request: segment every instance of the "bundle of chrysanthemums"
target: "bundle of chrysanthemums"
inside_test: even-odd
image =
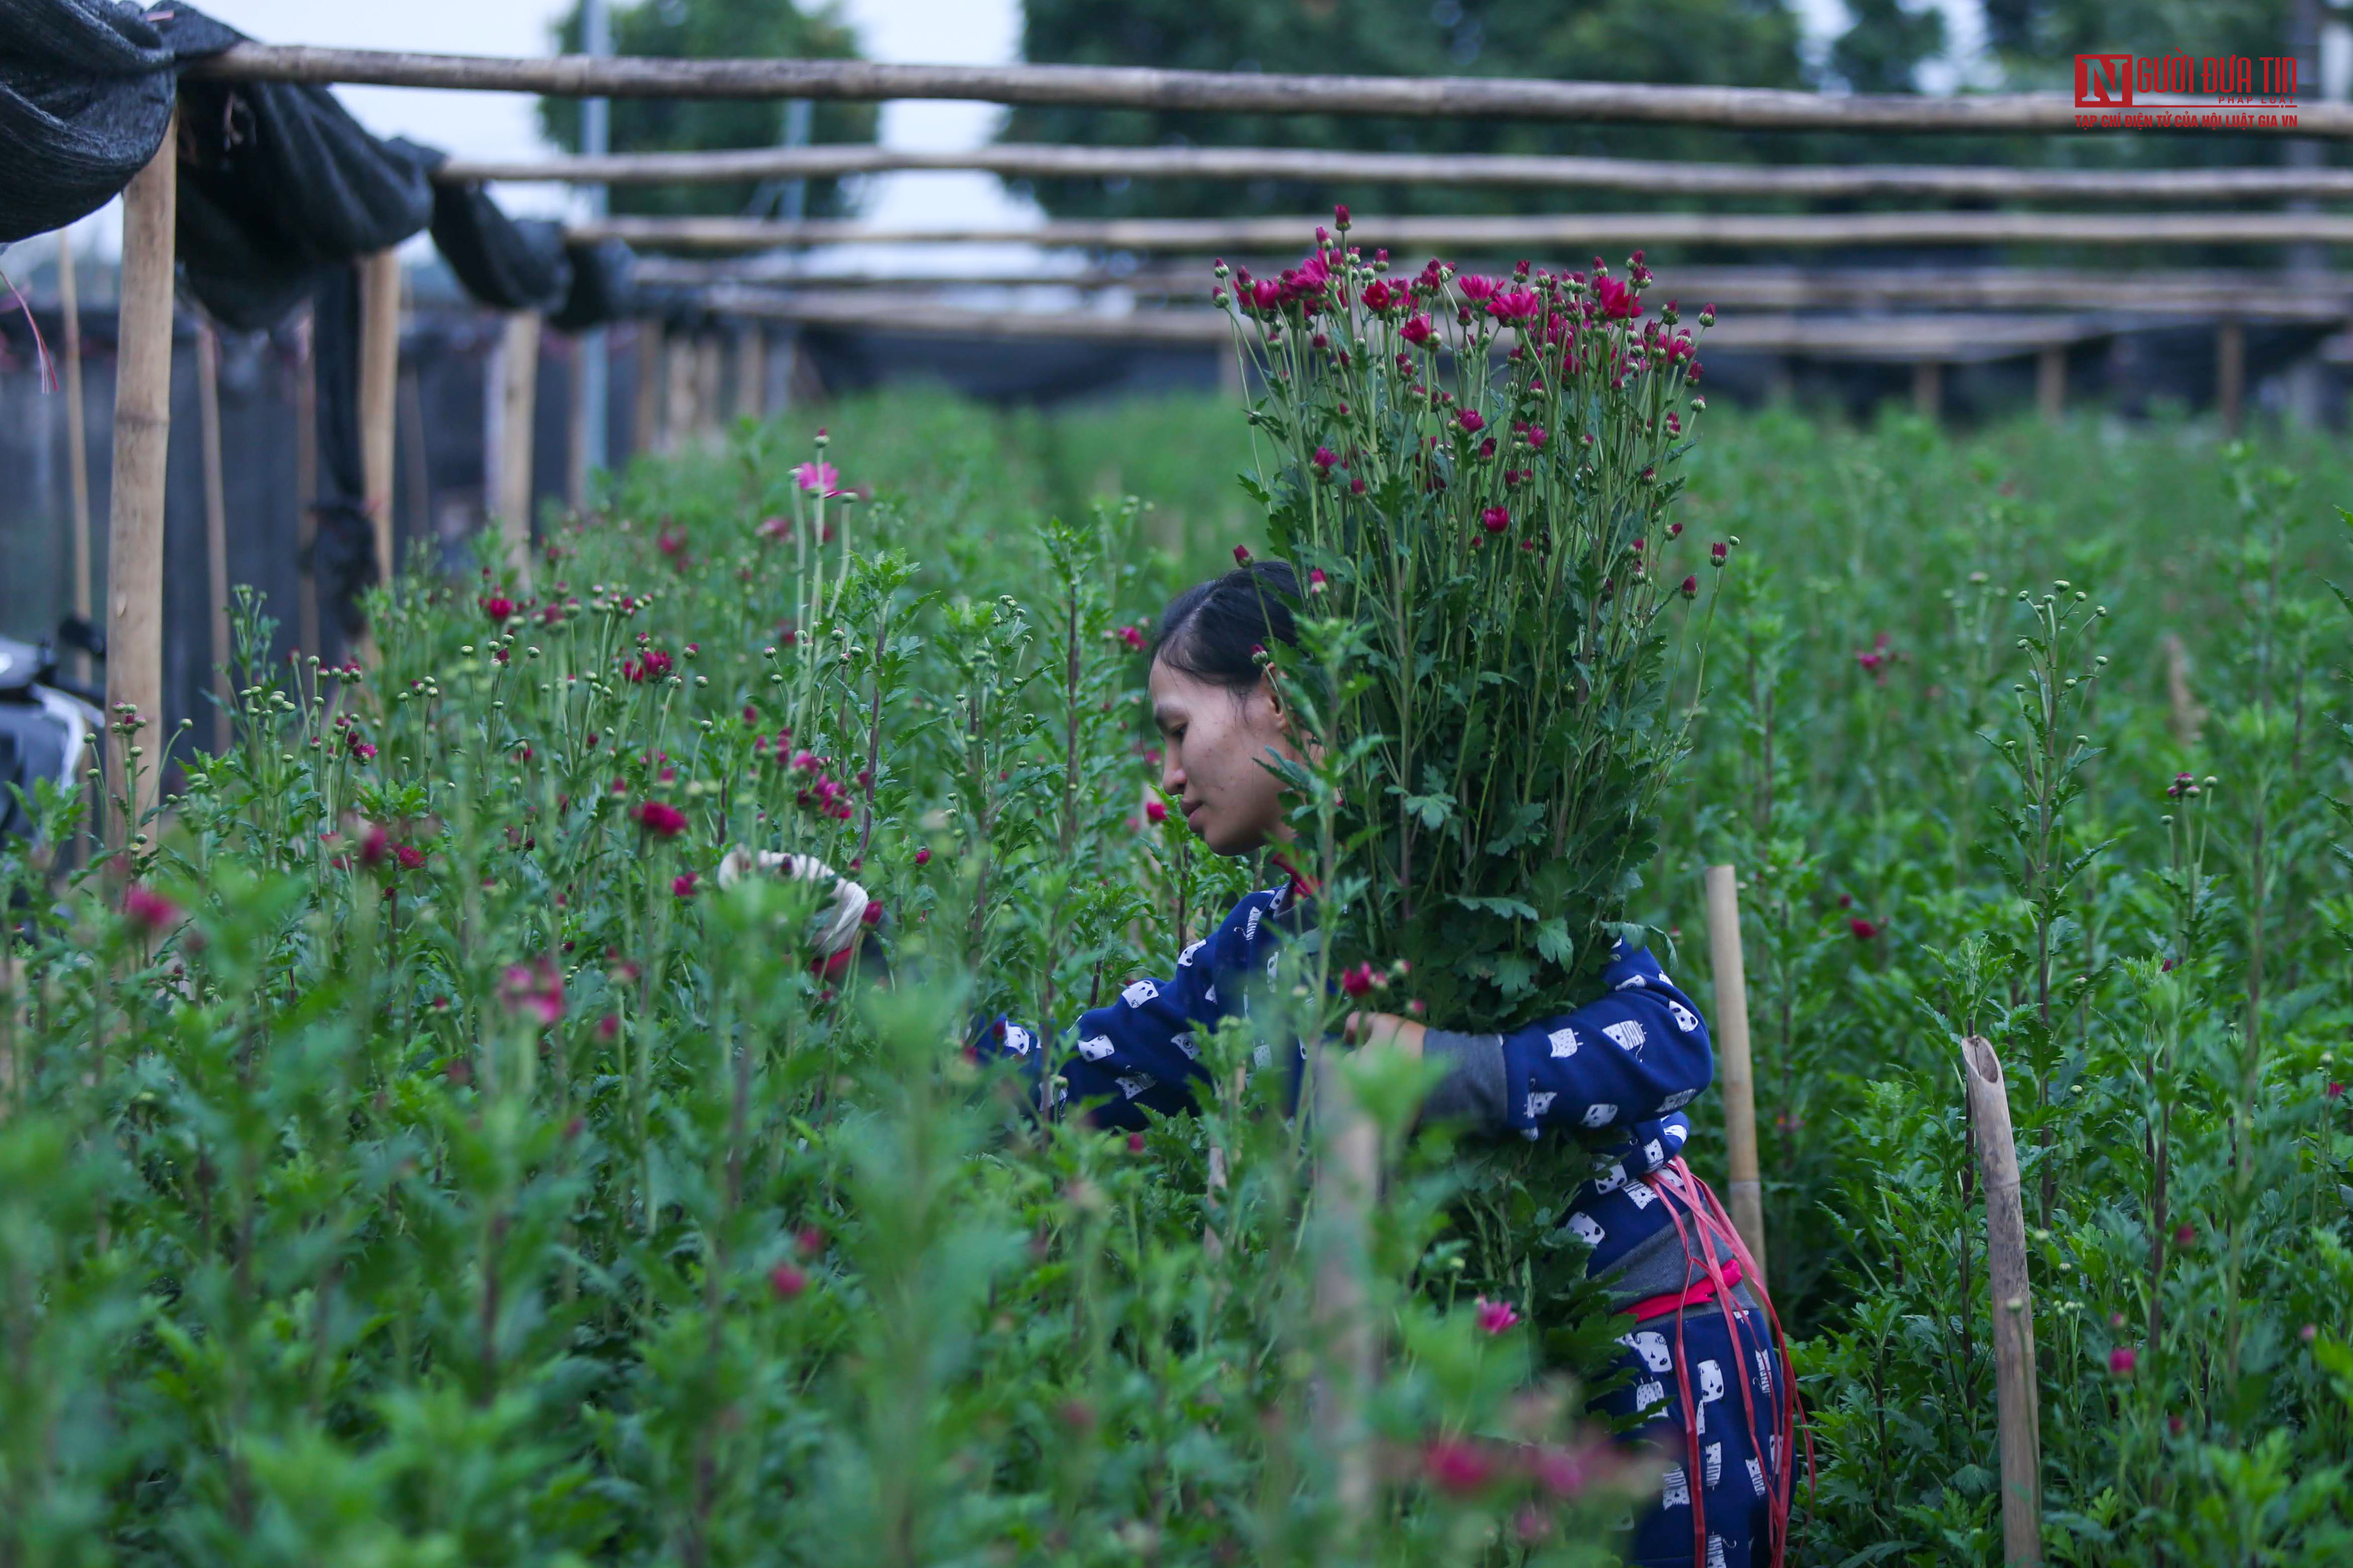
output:
[[[1269,656],[1328,735],[1347,738],[1322,833],[1356,871],[1324,911],[1340,961],[1409,962],[1417,1002],[1456,1028],[1504,1028],[1589,1001],[1655,841],[1655,804],[1683,749],[1701,639],[1686,637],[1702,567],[1725,564],[1725,544],[1700,551],[1669,518],[1701,400],[1695,335],[1671,303],[1652,311],[1641,252],[1618,276],[1598,258],[1589,273],[1517,268],[1499,279],[1430,261],[1417,274],[1393,276],[1388,252],[1349,245],[1345,207],[1303,262],[1269,279],[1219,264],[1217,293],[1268,391],[1252,417],[1273,546],[1298,568],[1314,652]]]

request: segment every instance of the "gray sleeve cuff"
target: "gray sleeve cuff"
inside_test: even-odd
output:
[[[1508,1131],[1506,1073],[1502,1036],[1494,1034],[1473,1035],[1430,1027],[1425,1033],[1423,1049],[1424,1059],[1446,1064],[1448,1075],[1430,1094],[1421,1111],[1424,1122],[1463,1121],[1484,1132]]]

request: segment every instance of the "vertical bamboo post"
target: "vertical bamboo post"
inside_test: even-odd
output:
[[[2020,1172],[2007,1090],[1999,1059],[1989,1041],[1972,1035],[1961,1045],[1968,1103],[1986,1199],[1993,1344],[1996,1368],[2004,1562],[2008,1568],[2032,1568],[2042,1563],[2038,1387],[2031,1292]]]
[[[2234,437],[2239,434],[2242,426],[2244,379],[2244,325],[2237,321],[2226,321],[2218,325],[2216,342],[2216,372],[2218,409],[2224,434]]]
[[[409,503],[406,509],[408,534],[413,539],[429,539],[433,531],[429,451],[420,367],[412,362],[402,366],[397,378],[398,414],[396,422],[396,449],[403,456],[401,489]],[[409,437],[405,443],[398,439],[398,430],[405,426]]]
[[[1316,1247],[1312,1315],[1324,1363],[1314,1389],[1313,1418],[1317,1432],[1335,1457],[1335,1516],[1348,1531],[1371,1516],[1374,1475],[1365,1401],[1377,1376],[1377,1345],[1365,1284],[1373,1208],[1379,1186],[1380,1131],[1347,1082],[1341,1053],[1328,1047],[1319,1049],[1314,1074],[1314,1111],[1320,1152],[1314,1191]]]
[[[396,251],[386,250],[371,254],[360,259],[361,332],[358,398],[365,508],[374,531],[379,582],[388,589],[396,570],[395,525],[392,504],[395,483],[396,420],[400,318],[401,269]]]
[[[659,448],[667,455],[681,450],[690,443],[700,423],[694,405],[696,387],[696,346],[692,335],[685,333],[665,333],[667,383]]]
[[[736,334],[736,376],[733,391],[733,413],[736,417],[760,420],[766,416],[766,355],[767,341],[765,328],[755,321],[740,326]]]
[[[298,359],[293,371],[293,398],[295,419],[295,480],[298,501],[297,531],[299,577],[297,614],[300,646],[305,653],[323,657],[314,563],[317,515],[318,474],[316,363],[314,347],[316,322],[314,307],[305,305],[295,326]]]
[[[1942,365],[1936,361],[1925,360],[1914,363],[1912,396],[1915,411],[1924,417],[1933,420],[1940,417],[1942,399]]]
[[[570,508],[585,514],[589,503],[589,475],[599,464],[596,459],[591,433],[601,395],[591,394],[586,385],[594,361],[605,352],[606,334],[599,331],[578,334],[571,339],[571,405],[567,441],[565,496]]]
[[[632,442],[632,456],[639,456],[656,452],[661,440],[662,426],[661,413],[664,367],[666,363],[662,325],[657,318],[641,318],[636,325],[636,356]]]
[[[496,506],[505,559],[525,597],[532,592],[532,514],[536,377],[542,318],[534,311],[517,311],[507,314],[499,355],[499,444],[495,453]]]
[[[1714,1038],[1716,1048],[1726,1124],[1729,1210],[1736,1227],[1760,1271],[1768,1273],[1756,1126],[1754,1079],[1735,868],[1729,865],[1710,865],[1704,874],[1710,960],[1715,987]]]
[[[77,269],[69,226],[58,231],[58,285],[62,315],[63,384],[66,404],[72,527],[70,555],[72,580],[69,595],[73,615],[88,622],[92,617],[92,528]]]
[[[2187,751],[2195,749],[2200,739],[2205,710],[2196,699],[2190,683],[2191,661],[2185,643],[2178,632],[2168,631],[2159,644],[2165,659],[2170,731],[2177,745]]]
[[[719,441],[723,417],[722,399],[724,362],[724,341],[715,332],[709,332],[699,339],[694,367],[696,420],[692,431],[695,445],[705,447],[715,446]]]
[[[196,337],[199,430],[204,483],[211,663],[214,672],[212,687],[216,704],[212,729],[214,752],[225,753],[230,746],[231,662],[226,499],[218,384],[219,350],[217,335],[210,322],[200,322]]]
[[[2042,418],[2048,423],[2058,424],[2063,416],[2066,386],[2067,350],[2063,345],[2052,344],[2039,350],[2037,357],[2037,406]]]
[[[112,479],[110,501],[107,692],[110,725],[124,723],[126,708],[153,741],[162,738],[162,612],[164,500],[170,425],[177,142],[175,113],[153,158],[125,187]],[[156,803],[163,756],[126,726],[108,800],[108,844],[126,852],[145,837],[142,825]]]

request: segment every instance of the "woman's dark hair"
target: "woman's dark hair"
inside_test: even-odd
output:
[[[1292,605],[1298,600],[1299,584],[1291,564],[1279,559],[1250,563],[1187,589],[1170,601],[1161,616],[1151,658],[1178,672],[1243,693],[1255,689],[1262,677],[1255,651],[1278,642],[1295,647],[1297,637]]]

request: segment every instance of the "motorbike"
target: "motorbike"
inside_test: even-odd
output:
[[[104,734],[103,694],[67,679],[59,667],[60,651],[76,648],[101,660],[105,653],[102,634],[81,617],[68,617],[54,637],[37,645],[0,637],[0,838],[35,838],[38,826],[28,809],[37,783],[45,781],[68,796],[79,790],[93,751],[89,742]]]

